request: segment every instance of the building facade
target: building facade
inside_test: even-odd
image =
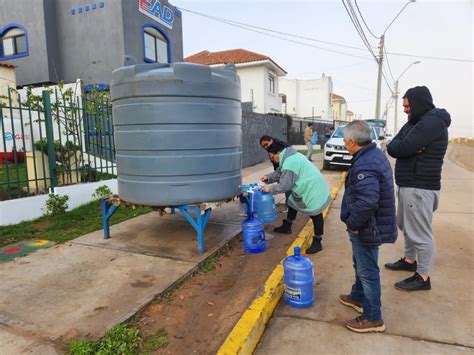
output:
[[[333,93],[332,98],[332,105],[333,119],[336,120],[348,121],[347,116],[347,103],[344,97]]]
[[[320,79],[310,80],[289,79],[281,78],[279,84],[280,92],[286,96],[286,103],[283,107],[283,112],[292,116],[300,118],[329,120],[332,119],[332,103],[333,83],[331,77],[324,74]]]
[[[226,51],[216,52],[203,51],[183,59],[189,63],[203,64],[218,68],[230,64],[234,64],[241,81],[241,92],[242,102],[252,102],[253,112],[260,113],[282,113],[282,99],[280,95],[279,84],[279,78],[285,76],[287,72],[269,57],[261,54],[241,49],[234,49]]]
[[[17,66],[17,85],[21,87],[29,85],[53,84],[62,81],[69,83],[81,79],[86,83],[100,83],[108,85],[112,77],[112,71],[123,64],[124,56],[132,56],[138,63],[153,62],[168,62],[183,61],[182,26],[181,12],[165,0],[0,0],[0,60]]]

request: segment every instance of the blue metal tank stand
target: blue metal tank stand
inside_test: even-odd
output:
[[[175,213],[175,209],[178,209],[185,218],[197,232],[198,250],[198,254],[203,254],[205,249],[204,242],[204,232],[208,222],[212,209],[213,208],[206,208],[202,214],[201,208],[198,206],[183,205],[179,206],[175,206],[171,207],[171,214]],[[120,205],[113,204],[109,203],[107,199],[101,199],[102,220],[104,233],[104,239],[110,239],[110,227],[109,222],[110,218]],[[196,218],[189,212],[191,211],[196,213]]]

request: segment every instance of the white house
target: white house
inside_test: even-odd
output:
[[[2,97],[8,97],[8,89],[11,88],[16,89],[16,66],[5,62],[0,62],[0,105],[3,103],[7,104],[8,100],[4,98],[2,102]],[[18,103],[16,95],[12,93],[11,98],[16,107]]]
[[[347,103],[344,97],[333,93],[332,96],[332,105],[333,119],[336,120],[349,121],[347,117],[348,113],[347,108]]]
[[[217,52],[210,52],[206,50],[187,57],[183,61],[194,63],[207,65],[218,68],[228,64],[234,64],[241,81],[242,97],[242,102],[252,102],[254,112],[261,113],[282,113],[282,99],[280,95],[279,84],[279,78],[286,76],[286,71],[269,57],[261,54],[242,49],[234,49],[230,50]]]
[[[329,120],[332,119],[332,101],[333,83],[331,77],[327,76],[323,73],[321,79],[307,80],[279,78],[280,93],[286,95],[286,104],[283,105],[283,112],[299,118],[313,118]]]

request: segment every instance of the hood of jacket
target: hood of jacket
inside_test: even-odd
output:
[[[407,99],[409,104],[410,110],[410,120],[412,124],[416,123],[421,117],[431,110],[435,108],[431,94],[429,90],[426,86],[418,86],[413,88],[408,89],[403,97]]]

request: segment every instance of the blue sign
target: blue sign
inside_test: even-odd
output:
[[[147,16],[169,28],[172,29],[174,20],[174,14],[173,10],[169,7],[163,4],[158,0],[139,0],[139,11]]]

